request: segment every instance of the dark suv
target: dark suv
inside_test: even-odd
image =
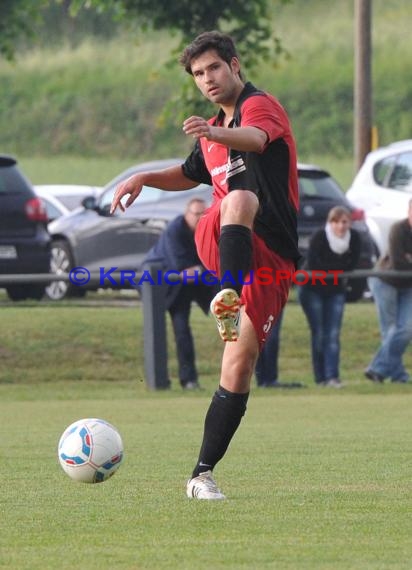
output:
[[[0,154],[0,274],[29,274],[48,273],[50,268],[50,237],[47,230],[47,214],[44,204],[35,194],[31,184],[20,171],[15,158]],[[9,298],[16,301],[31,298],[39,299],[44,295],[45,285],[29,283],[13,283],[5,285]]]

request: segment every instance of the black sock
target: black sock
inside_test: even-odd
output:
[[[243,394],[232,393],[219,386],[213,397],[208,411],[205,420],[203,440],[200,451],[198,461],[191,477],[197,477],[200,473],[213,469],[217,463],[224,455],[234,434],[235,433],[246,410],[249,393]]]
[[[253,247],[252,240],[252,232],[248,227],[236,224],[222,225],[219,241],[220,269],[220,277],[223,281],[222,288],[233,288],[240,295],[246,275],[251,270],[252,264]]]

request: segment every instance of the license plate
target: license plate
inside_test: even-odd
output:
[[[0,246],[0,259],[17,259],[17,251],[15,246]]]

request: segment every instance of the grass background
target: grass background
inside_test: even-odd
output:
[[[5,294],[0,297],[0,304],[2,328],[0,350],[1,361],[0,384],[22,385],[74,381],[86,385],[90,382],[106,382],[135,381],[137,390],[145,390],[143,360],[142,315],[138,298],[107,291],[100,293],[89,293],[84,300],[71,299],[56,303],[44,301],[37,303],[28,301],[16,304],[7,301]],[[370,300],[346,305],[341,344],[341,379],[362,392],[370,384],[363,381],[363,371],[379,344],[379,333],[374,304]],[[292,291],[282,327],[280,359],[280,374],[284,380],[299,380],[312,385],[312,375],[309,344],[310,339],[305,317],[296,299],[296,292]],[[192,316],[192,328],[197,347],[199,372],[203,382],[210,390],[214,389],[219,371],[222,348],[213,320],[206,317],[195,307]],[[168,346],[170,375],[176,380],[177,370],[173,335],[168,321]],[[412,350],[408,348],[405,358],[407,368],[412,368]]]
[[[15,64],[0,60],[0,150],[23,158],[65,156],[128,160],[134,162],[186,154],[192,144],[182,133],[181,126],[164,116],[163,111],[168,102],[178,95],[186,75],[179,66],[165,66],[180,39],[167,32],[144,32],[134,29],[128,34],[120,26],[116,35],[97,38],[87,33],[73,44],[46,33],[42,47],[33,46],[18,53]],[[271,6],[272,29],[280,38],[290,57],[263,61],[253,69],[245,69],[246,76],[260,87],[268,90],[277,96],[289,113],[297,142],[298,154],[301,161],[317,159],[321,166],[332,169],[334,158],[353,159],[354,0],[343,0],[332,5],[324,0],[297,0],[284,4],[276,0]],[[379,131],[381,145],[411,136],[410,105],[412,98],[412,84],[409,80],[412,45],[407,41],[412,15],[412,3],[405,0],[374,0],[372,8],[372,75],[373,121]],[[338,179],[347,187],[354,174],[353,163],[348,177]],[[44,181],[54,182],[52,169]],[[97,177],[90,183],[99,184]],[[171,110],[172,119],[178,114]]]
[[[0,568],[25,570],[83,568],[92,569],[188,569],[194,567],[236,569],[322,570],[374,569],[409,570],[412,557],[410,430],[411,386],[375,385],[363,379],[362,371],[379,342],[374,305],[366,301],[347,306],[342,334],[342,377],[347,385],[340,390],[314,388],[310,369],[309,336],[302,312],[292,297],[284,315],[280,364],[282,380],[303,380],[308,387],[300,390],[263,390],[253,386],[248,411],[226,457],[216,468],[216,479],[229,500],[218,504],[189,501],[184,495],[185,482],[197,457],[204,415],[217,382],[222,347],[212,321],[195,309],[192,318],[203,392],[183,393],[177,385],[173,340],[169,331],[170,370],[174,384],[169,392],[147,391],[143,369],[142,315],[137,300],[107,293],[57,304],[26,302],[15,306],[0,296],[2,322],[0,384]],[[99,416],[117,425],[125,442],[126,458],[117,475],[102,485],[88,486],[72,482],[58,466],[56,448],[63,429],[77,418]],[[412,368],[411,349],[406,355],[407,368]]]
[[[20,165],[23,171],[33,184],[80,184],[104,186],[122,171],[131,166],[140,162],[139,158],[134,159],[120,158],[103,158],[99,157],[89,158],[75,157],[70,156],[39,156],[19,159]],[[330,155],[313,155],[306,160],[329,170],[336,180],[346,189],[349,185],[352,178],[352,158],[337,158]],[[170,154],[170,156],[184,156],[182,155]]]

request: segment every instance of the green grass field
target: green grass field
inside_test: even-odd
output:
[[[203,568],[304,570],[410,569],[412,556],[410,429],[412,394],[410,386],[372,385],[362,378],[362,371],[379,340],[373,304],[365,302],[347,306],[342,341],[342,376],[347,385],[340,391],[313,387],[308,347],[308,334],[301,310],[292,300],[287,308],[282,333],[281,368],[283,380],[301,379],[308,387],[301,390],[253,390],[245,418],[227,454],[215,471],[217,481],[229,500],[217,504],[191,501],[185,497],[185,482],[196,459],[204,416],[217,381],[221,347],[212,321],[195,311],[193,317],[203,392],[183,394],[176,383],[176,363],[169,334],[170,368],[174,386],[167,392],[151,392],[145,387],[142,360],[141,314],[138,301],[117,299],[108,306],[107,296],[91,295],[89,299],[58,304],[36,303],[10,304],[1,296],[0,395],[0,568],[22,570],[82,568],[86,569],[149,570]],[[63,429],[74,420],[91,416],[104,418],[118,426],[124,440],[126,458],[118,473],[104,484],[92,486],[72,482],[58,466],[56,448]],[[405,362],[412,367],[410,349]]]

